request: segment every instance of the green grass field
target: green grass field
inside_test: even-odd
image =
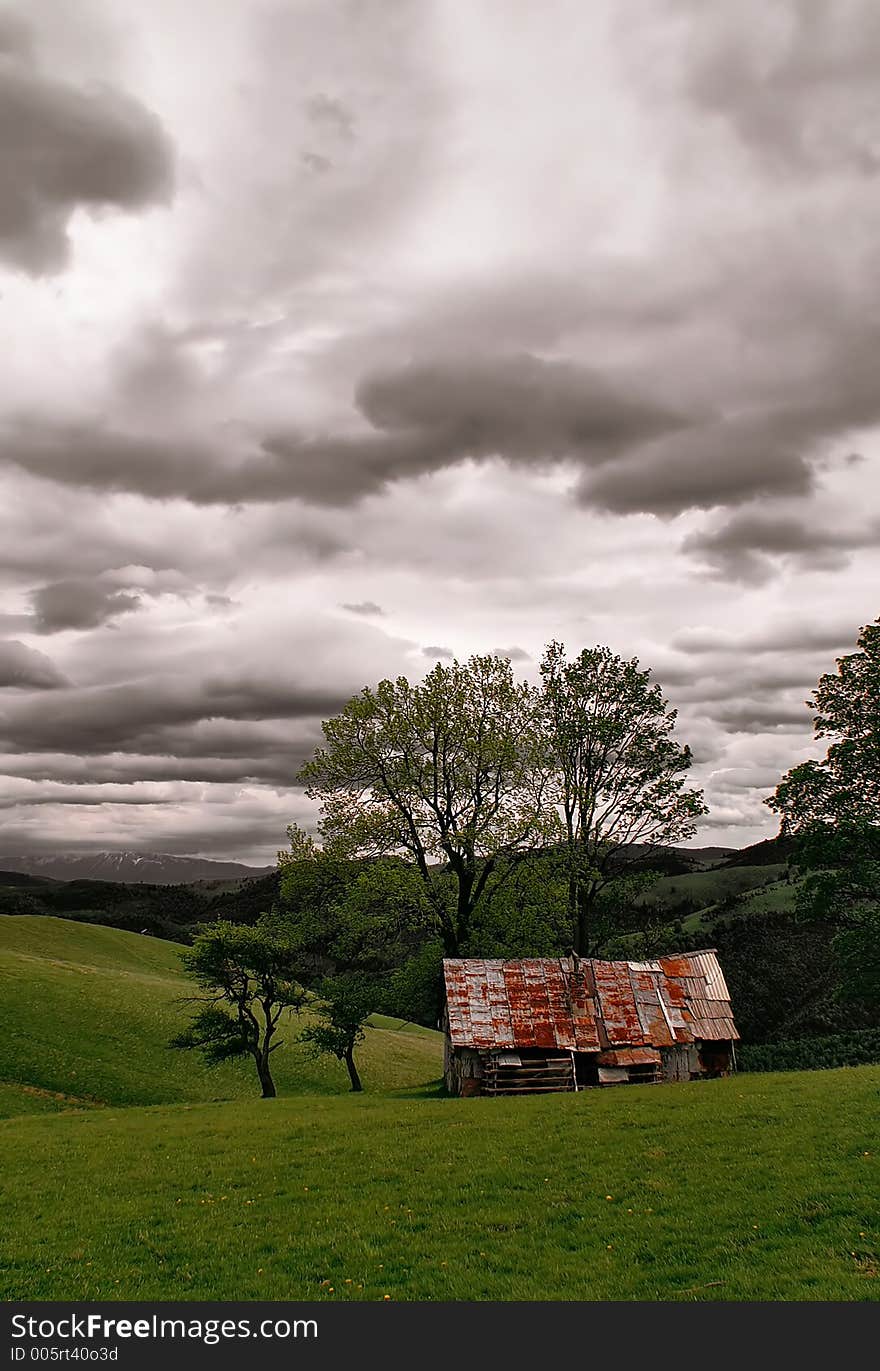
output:
[[[0,919],[0,1081],[0,1102],[11,1116],[0,1122],[0,1296],[9,1299],[370,1299],[877,1300],[880,1287],[880,1066],[518,1099],[449,1100],[438,1095],[439,1035],[385,1020],[372,1029],[363,1053],[366,1095],[349,1096],[336,1062],[312,1062],[291,1042],[279,1054],[280,1099],[260,1101],[246,1064],[211,1073],[194,1058],[164,1048],[182,1011],[177,949],[153,939],[50,919]]]
[[[880,1068],[868,1068],[507,1100],[292,1097],[275,1101],[128,1109],[9,1120],[0,1125],[0,1201],[5,1218],[0,1253],[4,1297],[35,1299],[173,1298],[396,1299],[876,1300],[880,1286],[878,1131]]]

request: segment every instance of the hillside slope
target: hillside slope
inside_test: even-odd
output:
[[[180,948],[169,942],[107,928],[44,917],[10,916],[0,920],[0,1086],[0,1111],[13,1114],[48,1108],[112,1104],[143,1104],[251,1097],[257,1088],[252,1064],[243,1060],[208,1069],[196,1054],[174,1051],[167,1044],[186,1022],[193,988],[180,971]],[[385,1020],[383,1027],[370,1028],[360,1053],[365,1089],[381,1091],[412,1089],[439,1079],[442,1067],[442,1038],[428,1029],[402,1031]],[[331,1058],[312,1059],[295,1039],[302,1025],[294,1017],[284,1029],[285,1044],[272,1056],[279,1093],[345,1093],[348,1084],[344,1067]]]

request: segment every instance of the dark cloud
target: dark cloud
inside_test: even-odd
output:
[[[243,453],[196,443],[80,425],[53,425],[33,420],[8,426],[0,442],[0,456],[39,477],[100,490],[133,491],[155,498],[185,497],[198,504],[281,500],[296,497],[321,504],[346,505],[401,478],[416,476],[474,459],[501,458],[510,463],[541,467],[563,460],[586,464],[608,461],[636,441],[681,427],[685,420],[621,381],[614,385],[586,367],[522,355],[454,361],[435,360],[369,376],[357,387],[356,405],[369,430],[320,438],[280,430]]]
[[[835,528],[817,522],[814,511],[809,511],[799,518],[789,515],[775,515],[749,511],[734,516],[719,527],[692,534],[682,543],[682,550],[707,564],[718,576],[759,585],[777,574],[780,558],[808,570],[836,569],[845,565],[851,552],[864,547],[875,547],[880,541],[880,519],[864,527]]]
[[[33,39],[29,26],[22,16],[9,11],[5,11],[0,14],[0,55],[28,59],[33,55]]]
[[[22,22],[6,16],[0,27],[0,259],[35,276],[61,270],[68,259],[67,223],[77,207],[131,210],[169,200],[173,184],[173,158],[170,143],[156,118],[137,101],[109,86],[78,89],[42,71],[33,63]]]
[[[814,681],[813,666],[802,661],[796,661],[790,665],[779,661],[775,654],[755,657],[745,651],[735,657],[723,656],[696,664],[691,660],[678,667],[665,667],[659,675],[663,685],[674,687],[676,704],[704,705],[711,701],[728,701],[732,698],[765,698],[793,688],[806,692]]]
[[[815,480],[808,460],[809,448],[808,426],[802,419],[775,414],[747,419],[723,419],[702,424],[676,436],[639,446],[622,460],[584,477],[578,490],[583,501],[617,513],[650,512],[670,517],[686,509],[741,504],[758,496],[806,495],[812,488]]]
[[[15,793],[5,797],[0,795],[0,810],[30,809],[53,805],[97,808],[108,804],[132,806],[158,806],[167,804],[167,796],[150,796],[138,791],[107,790],[97,785],[89,786],[62,786],[50,785],[45,793]]]
[[[63,675],[46,655],[15,640],[0,641],[0,687],[11,687],[42,690],[61,688],[67,684]]]
[[[455,655],[452,649],[444,646],[428,645],[422,649],[423,655],[428,658],[434,660],[453,660]]]
[[[787,731],[806,733],[810,727],[811,717],[805,704],[800,705],[769,701],[750,701],[746,700],[713,711],[712,717],[724,731],[731,733],[757,733]]]
[[[310,98],[307,103],[306,108],[308,117],[313,123],[347,141],[353,138],[355,133],[355,118],[351,110],[340,100],[321,92]]]
[[[677,651],[696,656],[707,654],[722,654],[809,653],[842,651],[849,647],[854,649],[860,626],[854,619],[842,620],[838,623],[825,623],[795,619],[788,622],[770,625],[758,631],[746,631],[736,634],[712,628],[685,629],[674,635],[670,643]]]
[[[146,754],[178,751],[183,739],[169,737],[170,728],[219,720],[252,721],[330,717],[342,707],[346,698],[331,690],[300,689],[288,683],[261,678],[217,677],[194,681],[174,678],[59,691],[50,712],[39,702],[25,699],[0,711],[0,745],[14,751],[141,752]]]
[[[695,7],[695,31],[685,83],[686,92],[704,110],[727,122],[743,146],[772,174],[792,176],[849,170],[861,176],[874,176],[880,169],[880,112],[876,92],[877,67],[880,60],[880,14],[873,0],[856,0],[843,6],[792,0],[771,7],[751,4],[737,10],[740,22],[747,15],[748,23],[704,23],[705,6]]]
[[[199,822],[190,820],[183,831],[160,827],[153,841],[144,841],[145,820],[135,810],[119,841],[119,813],[110,806],[96,837],[79,838],[61,816],[53,831],[47,832],[50,817],[43,812],[38,815],[39,826],[5,820],[3,827],[4,850],[17,856],[92,853],[123,848],[127,851],[181,855],[198,855],[233,860],[249,855],[252,864],[273,865],[275,853],[287,845],[285,820],[253,803],[249,806],[241,801],[235,813],[198,809]],[[161,824],[162,805],[150,805],[150,817],[157,826]],[[59,828],[64,837],[59,842]]]
[[[506,658],[512,662],[519,662],[532,660],[530,654],[520,647],[514,645],[510,647],[492,648],[492,655],[500,657]]]
[[[68,629],[92,629],[121,614],[138,609],[141,603],[140,596],[120,591],[113,591],[96,580],[73,579],[52,583],[36,589],[32,594],[35,631],[45,635]]]
[[[10,753],[0,759],[0,769],[15,776],[37,781],[56,781],[74,784],[129,784],[133,782],[205,782],[213,784],[239,784],[290,785],[299,767],[317,740],[317,734],[305,734],[301,737],[288,725],[269,731],[259,725],[246,725],[238,730],[237,739],[227,737],[226,742],[241,755],[225,756],[188,755],[184,741],[179,756],[145,755],[141,753],[120,753],[75,755],[58,752],[23,754]],[[205,741],[195,734],[189,738],[189,749],[205,746]]]
[[[373,601],[366,600],[358,603],[343,603],[340,607],[354,614],[367,617],[372,616],[380,616],[384,615],[384,611],[382,607]]]

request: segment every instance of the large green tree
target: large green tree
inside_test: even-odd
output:
[[[613,887],[639,866],[646,867],[646,850],[661,849],[693,837],[699,817],[707,812],[701,792],[686,786],[686,775],[692,763],[691,751],[672,737],[677,717],[648,671],[639,668],[638,659],[625,660],[604,646],[584,650],[571,662],[560,642],[549,643],[542,661],[542,722],[552,768],[551,796],[561,816],[570,928],[574,950],[583,956],[595,955],[618,928],[615,912],[620,903]]]
[[[837,659],[837,672],[822,675],[808,705],[814,712],[815,738],[830,740],[824,759],[801,762],[787,773],[766,803],[779,815],[782,833],[796,839],[794,862],[806,875],[798,896],[798,910],[804,917],[825,919],[839,930],[834,942],[845,995],[880,1003],[880,619],[862,628],[855,652]]]
[[[458,956],[466,948],[477,911],[490,889],[510,871],[519,856],[539,844],[553,830],[553,816],[546,805],[544,756],[535,689],[515,681],[508,659],[489,655],[435,667],[420,684],[401,677],[364,690],[323,726],[324,744],[299,773],[309,795],[321,804],[320,831],[326,853],[340,857],[407,856],[418,871],[447,956]]]

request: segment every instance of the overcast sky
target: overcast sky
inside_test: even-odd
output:
[[[817,678],[880,611],[880,312],[880,5],[872,0],[290,0],[32,0],[0,9],[0,851],[136,848],[271,862],[290,820],[309,821],[311,806],[291,782],[327,716],[360,687],[388,675],[420,676],[439,658],[503,649],[532,680],[548,639],[639,656],[675,704],[711,809],[698,841],[742,845],[775,831],[763,799],[790,764],[815,753],[806,699]]]

